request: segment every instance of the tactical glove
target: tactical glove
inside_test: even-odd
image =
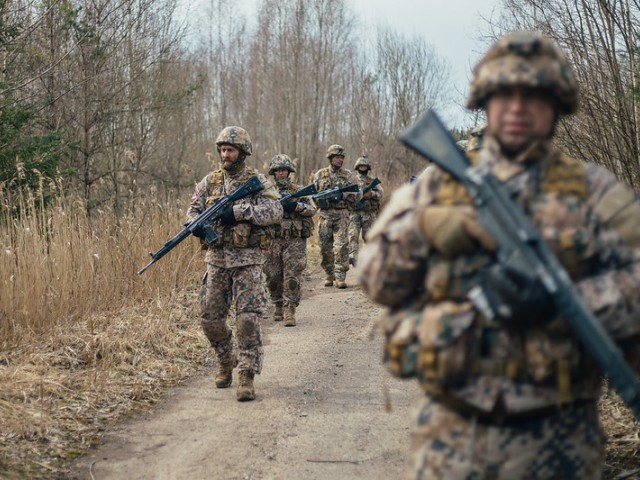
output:
[[[233,226],[237,224],[238,223],[235,217],[232,205],[223,210],[219,218],[222,225],[229,226]]]
[[[484,295],[489,309],[495,319],[513,328],[526,328],[536,324],[543,324],[555,319],[557,311],[552,298],[538,278],[527,273],[508,266],[497,264],[479,272],[478,279],[478,285]]]
[[[192,235],[196,237],[201,239],[205,239],[206,237],[206,231],[204,227],[200,226],[199,226],[192,231]]]
[[[298,203],[294,201],[289,201],[284,204],[283,203],[283,208],[284,212],[289,213],[291,213],[295,211],[297,207]]]
[[[431,246],[432,246],[446,258],[453,258],[476,251],[481,247],[489,251],[494,251],[497,247],[495,240],[477,221],[474,217],[474,210],[469,206],[446,206],[434,205],[427,207],[418,214],[418,223],[421,231]]]

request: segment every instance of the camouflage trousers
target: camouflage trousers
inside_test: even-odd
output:
[[[345,280],[347,271],[349,270],[348,255],[348,237],[349,217],[346,216],[334,219],[329,219],[320,217],[318,225],[318,236],[320,244],[321,254],[321,265],[327,276],[339,280]]]
[[[603,436],[600,427],[595,403],[585,406],[569,408],[559,413],[539,418],[525,419],[501,425],[485,423],[472,417],[466,418],[430,399],[420,412],[417,430],[414,434],[414,473],[408,478],[426,480],[452,479],[531,480],[553,479],[574,480],[591,480],[600,479],[603,462]]]
[[[354,212],[350,217],[348,233],[349,245],[348,252],[349,258],[356,258],[359,249],[360,239],[366,240],[366,235],[370,229],[376,218],[374,214],[366,212]]]
[[[263,267],[271,300],[274,305],[299,305],[301,294],[301,277],[307,263],[306,240],[298,237],[286,239],[277,236],[273,241],[271,246],[266,256],[266,260]]]
[[[226,321],[231,306],[235,306],[236,322],[235,320],[238,363],[240,369],[259,374],[262,369],[264,352],[261,335],[260,320],[265,310],[266,300],[266,292],[263,281],[261,265],[250,265],[231,268],[224,268],[207,263],[207,275],[206,292],[201,302],[202,314],[202,326],[205,334],[214,349],[221,364],[228,364],[232,362],[234,352],[232,331]]]

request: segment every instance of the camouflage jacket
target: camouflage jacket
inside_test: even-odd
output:
[[[196,184],[187,215],[189,221],[202,212],[217,199],[236,190],[253,175],[257,175],[265,187],[262,191],[240,200],[233,205],[233,212],[238,223],[234,226],[223,226],[217,220],[212,226],[220,239],[208,247],[205,259],[207,263],[227,268],[264,263],[263,250],[269,248],[269,243],[273,235],[273,226],[282,220],[283,210],[279,200],[280,196],[274,185],[268,177],[246,167],[238,173],[232,176],[222,169],[211,172]]]
[[[336,170],[331,166],[318,170],[314,175],[313,182],[319,192],[335,187],[343,187],[352,184],[357,183],[355,176],[350,170],[342,168]],[[359,192],[350,192],[344,193],[341,201],[332,203],[329,208],[319,208],[319,216],[330,219],[344,218],[349,216],[349,210],[354,208],[355,205],[362,197],[361,189]]]
[[[292,213],[284,212],[282,221],[277,225],[275,225],[275,233],[276,237],[289,238],[308,238],[312,234],[314,226],[312,216],[317,212],[317,208],[310,197],[301,197],[294,200],[297,202],[296,208]],[[276,181],[276,185],[282,198],[303,188],[299,185],[293,184],[291,180],[288,178],[285,180]]]
[[[560,316],[527,329],[514,331],[483,318],[466,298],[477,270],[493,262],[492,256],[482,250],[446,261],[428,244],[418,226],[417,217],[424,207],[434,204],[470,207],[470,198],[463,187],[440,169],[432,167],[414,183],[397,190],[371,231],[359,258],[359,278],[366,293],[374,300],[390,308],[383,325],[387,338],[386,359],[392,371],[400,376],[417,377],[427,393],[435,397],[450,398],[486,412],[494,411],[498,405],[509,415],[584,399],[596,399],[599,393],[600,374],[566,321]],[[501,157],[496,140],[488,137],[476,160],[512,188],[514,195],[546,242],[567,269],[587,305],[628,355],[637,355],[637,340],[640,333],[640,204],[634,193],[603,168],[565,157],[545,143],[536,144],[514,161]],[[416,353],[417,362],[406,362],[408,350]]]
[[[360,201],[356,203],[355,208],[356,213],[359,213],[363,215],[374,215],[378,213],[380,206],[380,202],[384,193],[384,191],[381,184],[378,184],[369,191],[370,195],[365,199],[366,193]],[[375,177],[370,174],[368,171],[367,174],[363,175],[357,172],[355,176],[357,182],[360,186],[362,190],[373,181]]]

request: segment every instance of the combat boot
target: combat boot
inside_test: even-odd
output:
[[[232,374],[233,370],[237,364],[237,358],[234,356],[231,360],[223,363],[220,363],[215,377],[215,382],[216,388],[229,388],[232,383]]]
[[[295,317],[296,306],[294,305],[287,305],[284,310],[284,326],[288,327],[292,326],[296,326],[296,322]]]
[[[255,392],[253,384],[254,377],[254,373],[246,370],[239,371],[239,383],[237,391],[237,400],[242,402],[243,401],[251,401],[255,399]]]
[[[275,310],[273,315],[273,319],[275,322],[282,321],[283,319],[283,308],[282,304],[276,304],[275,306]]]
[[[347,288],[347,285],[345,281],[343,280],[337,280],[336,283],[336,287],[340,289],[344,289]]]
[[[327,275],[325,279],[324,285],[325,287],[329,287],[333,286],[334,279],[333,275]]]

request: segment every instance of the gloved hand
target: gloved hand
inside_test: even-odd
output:
[[[419,228],[429,243],[446,258],[454,258],[461,255],[471,253],[481,247],[489,251],[494,251],[497,246],[495,239],[480,225],[474,217],[474,212],[471,206],[448,206],[435,205],[424,208],[418,215]]]
[[[205,239],[206,235],[205,227],[199,226],[192,231],[192,235],[196,237],[201,239]]]
[[[222,225],[229,226],[233,226],[237,224],[238,223],[235,217],[233,210],[233,206],[232,205],[223,210],[219,218]]]
[[[283,208],[284,212],[289,213],[291,213],[295,211],[297,207],[298,203],[295,201],[291,200],[283,204]]]
[[[557,310],[550,295],[537,277],[532,277],[526,273],[504,265],[497,264],[479,272],[478,279],[478,284],[484,294],[489,308],[493,313],[496,319],[504,324],[514,328],[525,328],[536,324],[544,324],[554,319],[557,314]]]

